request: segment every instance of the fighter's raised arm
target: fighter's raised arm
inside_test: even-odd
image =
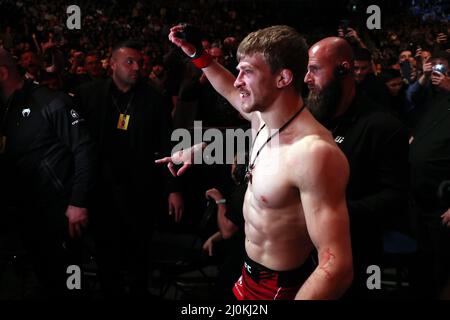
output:
[[[193,63],[204,72],[210,82],[218,93],[228,100],[233,107],[246,119],[251,121],[253,116],[252,112],[246,112],[243,108],[243,101],[249,94],[241,84],[240,86],[235,76],[229,71],[218,63],[214,61],[210,55],[206,52],[203,49],[199,44],[188,42],[191,38],[185,25],[178,25],[170,28],[169,40],[184,51],[188,56],[192,58]],[[241,74],[247,72],[240,67],[240,73],[237,79],[241,78]],[[189,26],[190,30],[195,29],[191,26]]]

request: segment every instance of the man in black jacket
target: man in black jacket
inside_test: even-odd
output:
[[[408,135],[403,125],[386,111],[365,97],[357,93],[352,73],[353,63],[351,48],[345,40],[338,38],[326,38],[313,45],[309,51],[308,72],[304,78],[310,90],[307,105],[318,120],[331,131],[337,143],[348,159],[350,166],[350,177],[347,189],[347,199],[350,221],[355,277],[347,296],[355,298],[369,298],[373,295],[366,286],[367,268],[371,265],[380,266],[382,251],[382,230],[394,227],[402,212],[406,212],[408,195]]]
[[[2,206],[9,204],[18,208],[20,224],[25,244],[35,263],[37,274],[50,295],[60,298],[66,289],[67,267],[75,262],[70,253],[71,239],[80,236],[88,221],[87,208],[88,196],[93,186],[94,154],[93,143],[88,134],[84,121],[78,114],[70,98],[62,93],[54,92],[30,82],[25,82],[19,73],[11,54],[0,48],[0,90],[1,96],[0,121],[0,155],[10,179],[2,176],[2,183],[6,182],[8,194],[2,202]]]
[[[423,60],[423,74],[416,83],[412,84],[408,89],[409,102],[416,107],[411,111],[413,128],[410,149],[411,175],[411,187],[413,202],[412,209],[418,220],[417,228],[420,256],[420,293],[426,298],[448,298],[443,290],[450,272],[450,233],[448,222],[450,215],[450,210],[447,202],[440,198],[442,191],[441,183],[450,178],[450,73],[438,72],[435,66],[441,64],[449,71],[450,55],[446,52],[434,52],[431,60]]]
[[[149,243],[152,233],[153,219],[162,206],[156,205],[162,196],[153,191],[164,189],[169,195],[169,214],[174,214],[176,222],[180,220],[183,209],[183,201],[179,191],[178,182],[167,173],[165,177],[159,176],[154,163],[155,155],[170,153],[170,111],[157,91],[144,82],[139,81],[142,58],[139,44],[132,41],[127,41],[117,45],[112,51],[111,64],[113,72],[112,79],[90,83],[80,87],[75,97],[83,111],[98,146],[100,167],[93,205],[92,223],[97,245],[101,280],[105,295],[112,297],[122,296],[129,285],[131,296],[142,297],[147,295]],[[121,269],[127,269],[129,284],[121,285]]]

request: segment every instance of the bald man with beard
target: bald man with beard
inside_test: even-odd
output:
[[[350,220],[351,238],[354,261],[355,278],[352,286],[347,293],[348,298],[373,298],[377,293],[368,289],[366,283],[368,277],[367,268],[372,265],[380,266],[383,250],[382,236],[384,231],[409,227],[405,216],[407,211],[409,171],[408,156],[408,133],[399,120],[390,115],[387,110],[375,104],[364,96],[358,95],[352,70],[354,65],[352,49],[344,39],[332,37],[319,41],[309,49],[308,71],[304,79],[310,91],[307,101],[307,106],[316,119],[331,131],[335,140],[348,159],[350,167],[350,178],[346,193]]]

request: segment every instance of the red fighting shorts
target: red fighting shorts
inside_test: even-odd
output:
[[[294,299],[301,286],[313,271],[315,267],[312,259],[308,259],[302,266],[296,269],[287,271],[273,271],[257,263],[246,257],[241,276],[235,284],[232,291],[238,300],[285,300]]]

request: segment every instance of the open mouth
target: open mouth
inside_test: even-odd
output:
[[[250,95],[249,93],[244,91],[240,91],[240,95],[241,99],[243,99],[250,96]]]

